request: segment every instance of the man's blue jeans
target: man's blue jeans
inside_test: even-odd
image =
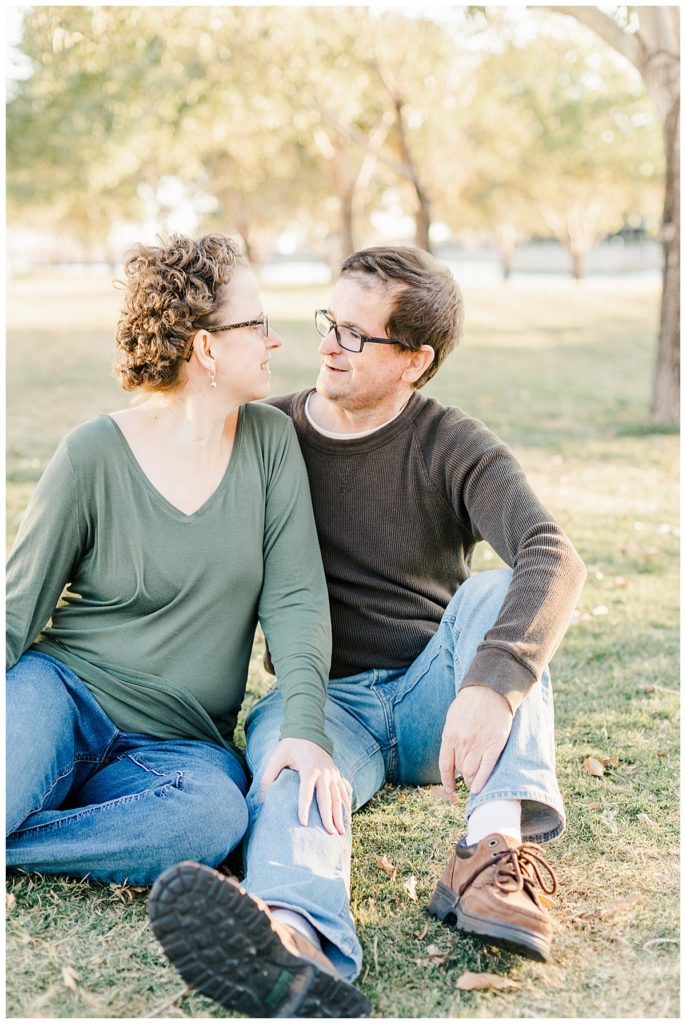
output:
[[[248,823],[245,795],[249,783],[239,758],[215,744],[199,741],[161,740],[145,735],[120,733],[83,682],[58,660],[38,652],[27,652],[8,673],[6,746],[7,760],[7,834],[6,859],[7,867],[149,886],[164,869],[185,858],[216,866],[241,841]]]
[[[375,670],[330,682],[326,717],[328,733],[334,744],[334,760],[351,787],[353,811],[364,805],[386,781],[412,785],[440,783],[438,760],[442,731],[448,709],[483,637],[496,619],[511,580],[511,571],[500,570],[476,574],[463,584],[447,608],[436,634],[412,665],[402,670]],[[307,828],[300,825],[297,816],[298,773],[285,769],[267,791],[262,804],[257,795],[265,763],[278,741],[282,715],[281,696],[274,690],[253,707],[246,724],[248,764],[255,778],[247,798],[251,821],[245,848],[246,870],[245,887],[271,905],[292,908],[308,918],[323,938],[323,949],[349,981],[360,972],[362,954],[349,907],[351,831],[343,837],[325,832],[314,800]],[[555,774],[554,719],[550,678],[547,669],[515,714],[510,737],[491,776],[479,795],[468,798],[467,817],[478,805],[497,799],[521,800],[523,837],[540,842],[552,839],[564,829],[564,809]]]

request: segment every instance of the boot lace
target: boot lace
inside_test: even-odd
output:
[[[515,848],[507,848],[494,854],[492,860],[484,863],[475,871],[461,887],[460,896],[465,890],[483,870],[495,865],[494,882],[503,893],[514,893],[525,889],[536,899],[533,887],[537,885],[545,894],[551,896],[558,890],[558,882],[553,868],[541,855],[541,848],[538,844],[526,842]],[[546,882],[541,872],[546,872]]]

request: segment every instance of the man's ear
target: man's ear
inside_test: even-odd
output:
[[[403,380],[410,384],[414,384],[432,364],[435,357],[435,351],[430,345],[422,345],[419,350],[413,350],[409,351],[405,369],[403,372]]]

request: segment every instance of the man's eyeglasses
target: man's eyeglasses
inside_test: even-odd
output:
[[[406,346],[404,342],[393,338],[381,338],[368,336],[351,327],[339,326],[329,315],[325,310],[315,310],[315,326],[319,335],[324,338],[333,330],[339,347],[349,351],[358,353],[362,351],[366,343],[387,344],[394,344]]]
[[[269,324],[267,314],[259,318],[233,324],[213,327],[197,328],[206,330],[209,333],[218,333],[234,329],[254,326],[261,328],[261,332],[267,339],[269,332]],[[193,352],[192,342],[188,353],[184,358],[189,361]]]

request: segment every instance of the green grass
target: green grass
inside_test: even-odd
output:
[[[387,787],[353,820],[352,906],[366,957],[360,982],[379,1017],[675,1017],[679,1011],[678,948],[679,927],[678,492],[678,437],[651,429],[647,421],[658,296],[653,285],[562,281],[545,287],[525,285],[466,290],[467,319],[464,343],[426,390],[448,403],[459,404],[488,423],[512,445],[541,497],[565,527],[591,570],[578,612],[554,661],[559,777],[570,821],[564,837],[546,849],[562,883],[552,911],[556,930],[554,961],[545,967],[476,943],[428,918],[423,908],[462,825],[464,789],[457,809],[434,800],[429,790]],[[161,954],[146,921],[146,894],[124,887],[46,878],[10,877],[7,890],[17,899],[7,924],[7,1014],[11,1017],[219,1017],[231,1015],[186,988]],[[8,540],[48,457],[66,430],[94,414],[127,404],[110,374],[113,333],[119,298],[106,282],[32,276],[9,284],[7,394]],[[309,311],[327,302],[326,288],[263,289],[266,310],[286,341],[275,361],[274,393],[306,386],[316,376],[317,342]],[[519,985],[502,992],[461,992],[456,979],[466,970],[505,974]],[[256,645],[245,708],[268,686]],[[583,771],[588,755],[610,759],[602,779]],[[482,544],[474,567],[495,567],[499,560]],[[385,853],[399,869],[394,883],[375,863]],[[413,903],[401,883],[415,874],[418,900]],[[442,963],[427,963],[430,943],[446,953]],[[64,967],[76,972],[70,986],[65,982]]]

